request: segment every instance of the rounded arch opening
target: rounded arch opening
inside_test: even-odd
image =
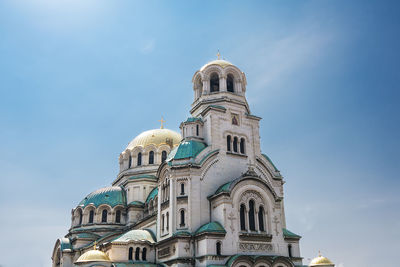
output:
[[[210,92],[218,92],[220,89],[219,81],[219,77],[217,73],[213,72],[210,76]]]

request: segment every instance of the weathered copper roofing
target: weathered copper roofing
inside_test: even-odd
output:
[[[149,203],[150,201],[151,200],[155,198],[158,194],[158,187],[156,187],[152,189],[146,199],[145,203]]]
[[[173,149],[168,156],[166,160],[168,162],[172,160],[195,158],[206,146],[203,142],[201,142],[193,140],[188,140],[190,141],[182,141],[179,145],[179,146]]]
[[[226,231],[223,227],[219,222],[210,222],[201,226],[195,233],[196,235],[199,234],[208,232],[209,233],[220,233],[225,234],[226,232]]]
[[[155,239],[150,231],[146,229],[147,230],[131,230],[123,234],[117,238],[112,241],[112,243],[116,242],[120,242],[125,243],[132,241],[145,241],[149,242],[153,244],[155,243]]]
[[[111,187],[107,187],[99,189],[91,193],[84,198],[79,204],[79,206],[84,207],[90,204],[92,204],[97,207],[103,204],[105,204],[109,205],[113,207],[117,205],[126,205],[126,197],[125,190],[122,188],[118,186],[113,186]]]

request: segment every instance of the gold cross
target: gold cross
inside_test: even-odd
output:
[[[164,127],[163,123],[167,122],[163,119],[163,118],[162,116],[161,120],[158,120],[161,124],[160,130],[161,129],[165,128]]]
[[[218,50],[217,57],[219,61],[220,59],[220,53],[218,48]]]
[[[97,246],[97,241],[94,242],[94,247],[93,247],[95,251]]]

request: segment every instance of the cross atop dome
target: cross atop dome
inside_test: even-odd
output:
[[[157,120],[161,123],[160,129],[164,129],[164,127],[163,123],[167,122],[162,118],[164,117],[161,117],[161,120]]]

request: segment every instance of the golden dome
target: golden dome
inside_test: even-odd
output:
[[[313,259],[310,264],[309,266],[311,267],[316,266],[334,266],[334,265],[328,258],[324,257],[320,254],[319,255],[319,256]]]
[[[202,67],[201,67],[200,71],[202,71],[207,67],[211,65],[218,65],[223,68],[225,68],[225,67],[233,65],[233,64],[225,60],[217,59],[218,60],[214,60],[210,62],[209,62]]]
[[[97,262],[103,261],[102,262],[107,261],[105,262],[111,261],[109,257],[103,252],[99,250],[90,250],[81,255],[75,263]]]
[[[127,149],[132,149],[139,146],[144,147],[151,145],[159,146],[165,144],[172,146],[175,146],[179,144],[182,139],[181,135],[178,133],[174,131],[167,129],[152,129],[154,130],[149,130],[144,132],[140,134],[131,141],[128,145]]]

